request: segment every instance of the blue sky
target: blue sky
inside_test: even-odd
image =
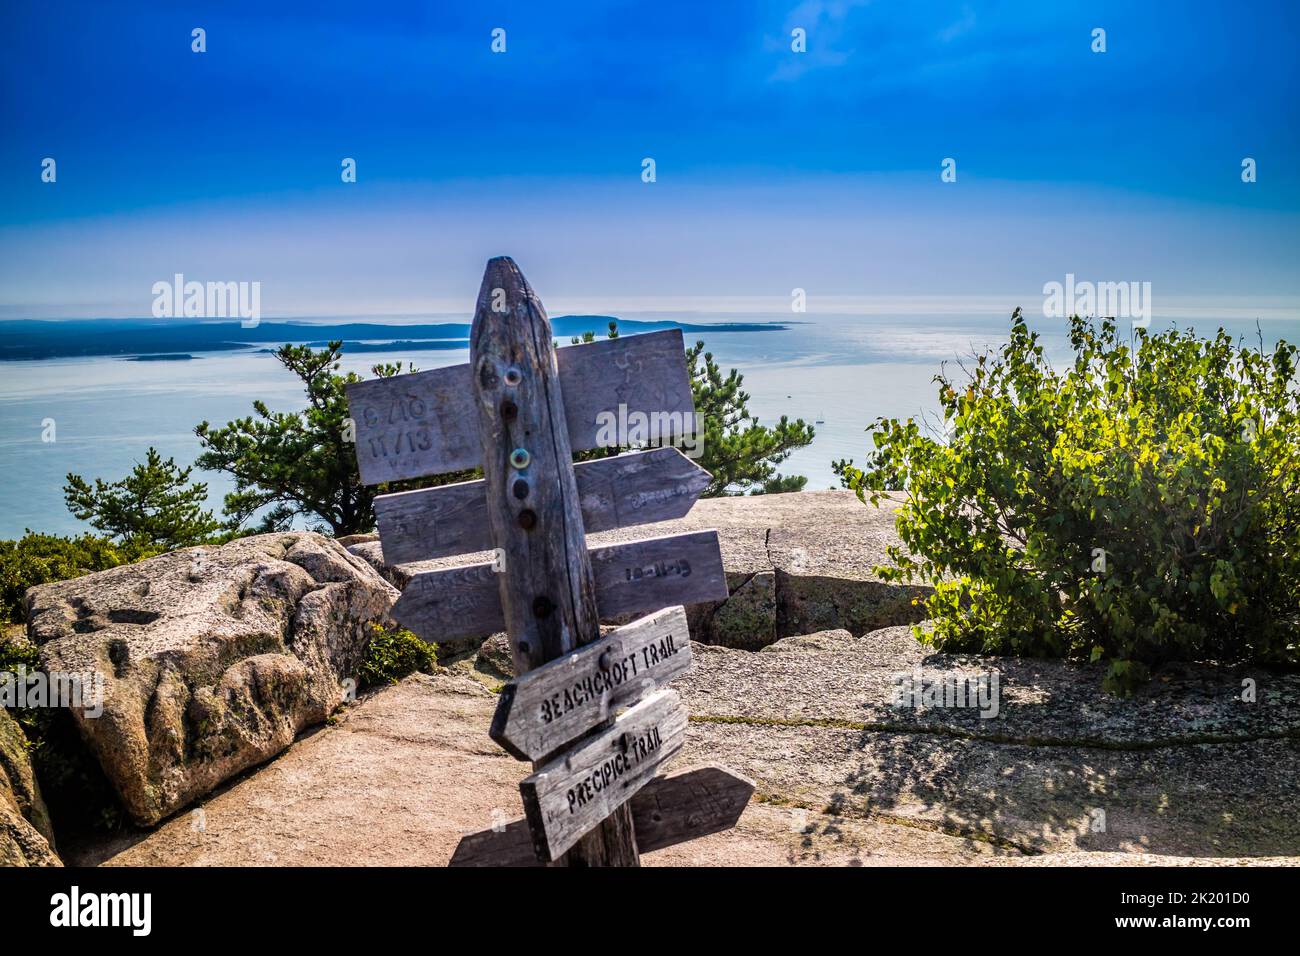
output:
[[[1152,281],[1156,298],[1250,297],[1300,302],[1300,72],[1294,50],[1300,7],[1293,3],[822,2],[352,4],[6,2],[0,14],[0,301],[5,315],[147,315],[152,283],[179,271],[194,279],[260,280],[267,314],[425,312],[466,308],[488,255],[513,254],[550,305],[611,309],[788,299],[793,286],[807,288],[810,302],[883,296],[1017,297],[1022,301],[1067,272],[1102,281]],[[341,158],[357,159],[358,182],[340,182]],[[1258,161],[1258,183],[1241,183],[1242,158]],[[40,161],[56,158],[58,182],[41,183]],[[207,53],[191,52],[192,28],[207,30]],[[793,28],[807,30],[807,54],[790,50]],[[641,182],[642,158],[654,157],[658,182]],[[490,51],[494,27],[506,29],[506,54]],[[945,157],[957,161],[957,182],[940,182]],[[1093,28],[1106,29],[1106,53],[1091,52]]]

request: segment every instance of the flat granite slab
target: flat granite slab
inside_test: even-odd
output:
[[[1193,856],[1294,856],[1300,852],[1300,675],[1188,666],[1167,669],[1135,696],[1121,699],[1101,692],[1102,668],[1063,662],[934,655],[901,626],[856,638],[843,631],[787,639],[754,654],[717,647],[697,647],[694,668],[675,684],[692,713],[692,757],[723,762],[756,780],[760,796],[840,817],[897,819],[983,839],[1024,852],[1120,851]],[[982,718],[978,707],[894,705],[900,677],[911,680],[998,676],[998,711]],[[1256,702],[1242,701],[1242,680],[1255,681]]]
[[[304,737],[273,762],[150,832],[110,841],[70,857],[73,863],[139,866],[218,865],[446,865],[462,835],[521,815],[518,786],[529,766],[510,757],[488,739],[486,732],[496,697],[468,678],[416,675],[370,695],[347,709],[334,724]],[[735,829],[645,856],[646,865],[741,865],[960,864],[984,861],[1006,851],[979,840],[956,838],[931,830],[869,820],[836,821],[834,828],[823,827],[819,813],[753,801]],[[691,763],[679,756],[670,766],[683,769]]]
[[[1259,702],[1244,710],[1227,698],[1236,675],[1208,670],[1157,680],[1145,695],[1123,701],[1098,694],[1099,672],[1074,665],[932,656],[901,627],[857,637],[841,631],[788,639],[758,653],[695,645],[695,670],[675,683],[692,713],[686,745],[669,770],[715,761],[752,778],[759,789],[736,829],[646,856],[646,865],[1006,865],[1021,862],[1075,865],[1249,863],[1300,863],[1300,748],[1296,747],[1298,678],[1258,674]],[[273,762],[150,832],[85,850],[69,861],[143,865],[446,864],[461,835],[520,815],[518,783],[529,771],[486,737],[496,696],[467,676],[444,672],[432,677],[420,675],[363,697],[328,726],[302,738]],[[1000,715],[985,719],[954,707],[902,712],[884,698],[894,675],[920,664],[924,675],[997,668],[1002,674]]]
[[[713,646],[698,646],[692,670],[675,684],[694,712],[758,722],[831,723],[850,729],[920,731],[992,742],[1017,742],[1040,746],[1081,746],[1097,749],[1150,749],[1172,744],[1248,742],[1276,738],[1300,744],[1300,674],[1271,672],[1261,668],[1220,668],[1204,665],[1170,665],[1158,670],[1150,683],[1126,699],[1102,692],[1104,666],[1055,660],[939,654],[913,637],[910,626],[895,626],[856,637],[843,629],[787,638],[754,653]],[[982,678],[998,691],[996,708],[974,706],[895,706],[900,686],[917,678],[926,683],[960,680],[970,689]],[[1255,701],[1243,700],[1243,681],[1253,681]]]

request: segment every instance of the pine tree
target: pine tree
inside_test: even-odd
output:
[[[64,489],[65,501],[75,517],[138,551],[171,550],[200,543],[214,535],[222,525],[206,508],[207,484],[188,482],[193,467],[179,468],[171,458],[164,461],[156,448],[149,447],[145,462],[137,464],[123,480],[109,483],[96,478],[93,487],[80,476],[69,473]]]
[[[205,449],[195,461],[200,468],[227,472],[235,478],[236,490],[225,497],[225,512],[234,528],[261,514],[258,531],[287,530],[297,516],[304,516],[311,526],[339,537],[374,529],[373,499],[378,493],[466,479],[468,472],[368,488],[360,480],[345,387],[362,379],[354,373],[340,374],[342,343],[334,340],[319,352],[308,346],[285,345],[275,352],[277,360],[303,382],[309,404],[300,412],[274,413],[260,399],[253,403],[255,414],[214,429],[206,420],[194,429]],[[399,362],[372,366],[375,376],[388,377],[416,370]]]
[[[757,494],[802,490],[807,480],[805,476],[781,476],[776,468],[795,450],[811,443],[815,434],[814,428],[800,419],[791,422],[784,414],[774,427],[763,426],[748,411],[749,394],[742,390],[743,377],[735,368],[724,378],[711,353],[704,351],[704,342],[698,342],[686,351],[696,413],[703,416],[703,453],[696,462],[712,474],[712,479],[703,496],[716,496],[735,491]]]

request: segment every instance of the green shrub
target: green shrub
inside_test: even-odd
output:
[[[17,669],[23,665],[29,673],[40,668],[39,653],[38,648],[23,636],[20,629],[16,629],[18,633],[0,635],[0,673],[17,673]]]
[[[1123,691],[1146,679],[1151,666],[1174,659],[1295,664],[1300,658],[1300,443],[1295,347],[1281,342],[1273,350],[1242,348],[1221,329],[1212,340],[1174,331],[1152,336],[1138,329],[1133,347],[1121,339],[1114,321],[1070,320],[1073,363],[1053,371],[1017,309],[1008,345],[978,357],[961,383],[936,375],[948,439],[925,435],[914,420],[878,419],[873,428],[875,450],[862,470],[843,460],[835,466],[844,484],[876,503],[880,489],[904,490],[896,525],[906,548],[890,548],[891,567],[879,569],[888,580],[925,580],[936,588],[927,606],[935,625],[930,639],[939,649],[1034,656],[1081,656],[1108,661],[1107,687]]]
[[[435,648],[406,629],[387,629],[377,624],[371,624],[372,632],[366,656],[357,670],[356,677],[359,687],[363,688],[383,683],[396,683],[399,679],[417,671],[428,673],[432,672],[436,664]]]
[[[142,556],[129,548],[124,548],[104,538],[88,535],[72,538],[36,533],[28,530],[22,539],[0,541],[0,615],[5,621],[24,622],[23,595],[27,589],[36,585],[62,580],[121,565]]]

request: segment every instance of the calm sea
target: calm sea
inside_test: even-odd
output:
[[[118,358],[72,359],[0,363],[0,461],[6,481],[0,482],[0,539],[20,536],[25,528],[61,533],[89,530],[66,510],[61,490],[68,472],[114,480],[124,476],[150,445],[188,466],[201,449],[192,429],[199,421],[221,423],[250,414],[253,400],[261,398],[275,411],[291,411],[303,406],[299,385],[269,354],[209,353],[185,362],[135,362]],[[683,322],[745,320],[786,322],[788,331],[688,334],[688,341],[701,337],[724,370],[734,366],[744,374],[752,412],[767,424],[783,414],[816,423],[816,440],[782,465],[782,473],[807,475],[809,489],[833,487],[832,460],[862,457],[867,447],[866,428],[875,417],[932,414],[937,406],[932,378],[944,363],[1005,341],[1007,316],[909,314],[904,317],[800,315],[795,325],[790,314],[737,316],[628,313],[627,318],[676,319]],[[382,361],[409,361],[424,369],[468,361],[467,350],[363,354],[345,359],[344,368],[368,375],[369,366]],[[1059,361],[1069,355],[1062,322],[1036,319],[1049,353]],[[1260,324],[1266,345],[1281,338],[1300,343],[1300,320],[1269,319]],[[232,485],[222,474],[196,472],[192,477],[206,481],[214,511]],[[1194,326],[1211,331],[1221,324],[1255,343],[1255,322],[1200,320]],[[41,440],[52,420],[55,441]],[[1156,317],[1153,330],[1169,324]]]

